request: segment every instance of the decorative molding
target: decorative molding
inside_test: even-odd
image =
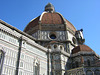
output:
[[[14,37],[15,32],[18,33],[17,37],[20,34],[22,36],[23,35],[33,40],[35,40],[35,38],[27,34],[28,34],[19,30],[18,29],[4,22],[4,21],[0,20],[0,22],[2,24],[2,26],[0,26],[0,29],[3,30],[7,32],[8,31],[9,33],[12,34]],[[5,25],[3,26],[3,25]],[[6,28],[5,27],[6,27]],[[14,32],[13,32],[14,31]],[[16,36],[16,35],[15,36]]]
[[[45,52],[47,52],[47,48],[44,47],[34,42],[35,38],[31,36],[26,33],[21,31],[14,27],[8,24],[1,20],[0,19],[0,23],[3,25],[0,25],[0,30],[1,30],[7,33],[12,35],[13,36],[17,37],[18,38],[22,37],[22,40],[27,42],[28,44],[32,44],[31,45],[36,47]]]
[[[73,57],[81,55],[97,55],[93,52],[89,52],[85,51],[81,51],[77,53],[71,55],[71,57]]]

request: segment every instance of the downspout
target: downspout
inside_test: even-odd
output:
[[[50,54],[49,49],[48,47],[47,56],[47,75],[50,75],[50,70],[49,72],[50,68],[49,70],[50,66],[49,68],[50,60]]]
[[[19,39],[19,44],[18,53],[16,65],[15,75],[18,75],[19,68],[20,58],[22,45],[22,35]]]
[[[5,53],[2,49],[3,56],[1,60],[0,72],[0,75],[2,74],[3,65],[4,63]]]

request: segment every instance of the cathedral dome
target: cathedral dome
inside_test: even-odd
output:
[[[72,49],[72,54],[73,54],[77,53],[81,51],[86,52],[94,52],[91,48],[86,45],[78,45],[80,46],[76,46],[76,47]]]
[[[50,3],[49,3],[45,6],[45,10],[41,15],[34,19],[29,22],[29,23],[24,30],[24,32],[28,33],[30,30],[35,30],[33,28],[35,27],[38,31],[40,29],[44,29],[46,28],[42,28],[43,25],[49,25],[47,26],[53,25],[54,26],[55,24],[57,28],[58,25],[60,26],[58,28],[60,28],[56,30],[60,30],[59,29],[64,30],[69,29],[73,31],[74,33],[76,30],[76,28],[67,20],[59,13],[57,12],[55,12],[54,6]],[[61,25],[64,25],[62,28]],[[55,29],[55,28],[51,28],[53,29]],[[45,27],[47,28],[49,27],[47,27]],[[49,29],[50,29],[50,28],[49,28]]]

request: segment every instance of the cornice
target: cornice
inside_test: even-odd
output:
[[[17,29],[18,29],[6,23],[4,21],[0,20],[0,22],[2,25],[0,25],[0,30],[4,31],[5,32],[13,36],[17,37],[18,39],[20,39],[20,37],[22,37],[22,41],[24,41],[29,44],[36,47],[36,48],[41,49],[42,51],[47,52],[47,48],[46,48],[34,42],[35,38],[32,37],[33,37],[27,34],[28,34]],[[4,26],[3,25],[4,25]],[[7,28],[8,27],[8,28]],[[6,29],[7,28],[7,29]]]
[[[71,57],[74,57],[82,55],[84,56],[87,55],[95,55],[97,54],[93,52],[81,51],[77,53],[71,55]]]
[[[25,36],[33,40],[37,40],[35,38],[31,36],[26,33],[21,31],[14,27],[1,20],[0,19],[0,23],[4,25],[4,26],[0,26],[0,29],[14,36],[19,37],[20,37],[24,35]],[[10,29],[7,29],[4,27],[5,26],[9,28]],[[19,35],[20,33],[20,36]]]

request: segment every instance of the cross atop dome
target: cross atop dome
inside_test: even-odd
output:
[[[50,3],[48,3],[45,7],[45,11],[50,12],[55,12],[54,6]]]

